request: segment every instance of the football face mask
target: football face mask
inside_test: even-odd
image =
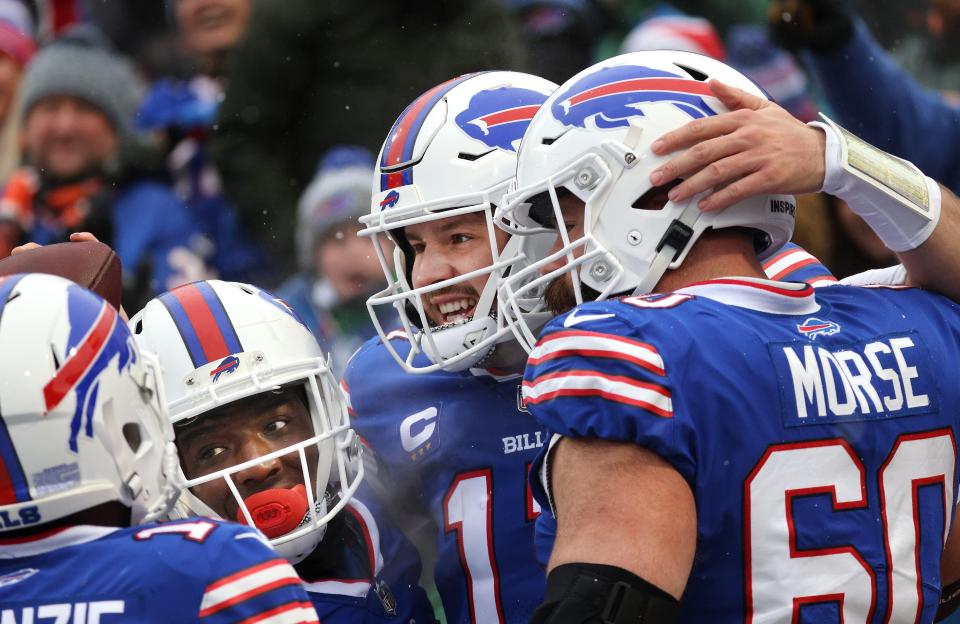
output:
[[[180,465],[188,491],[184,493],[184,501],[191,510],[255,526],[264,533],[278,551],[295,562],[310,554],[323,537],[326,525],[342,508],[353,492],[349,489],[343,496],[327,483],[351,483],[346,464],[336,462],[339,474],[329,474],[336,451],[358,454],[357,439],[342,422],[341,414],[330,413],[320,407],[321,434],[317,432],[311,413],[315,410],[308,397],[317,391],[334,399],[339,390],[328,381],[323,388],[306,389],[309,382],[274,389],[222,406],[197,417],[179,422],[175,428]],[[347,443],[355,446],[337,449],[337,445]]]
[[[142,350],[157,354],[163,368],[170,417],[176,430],[182,470],[188,486],[174,512],[180,517],[209,516],[245,521],[263,529],[276,549],[294,563],[309,555],[321,540],[327,522],[350,500],[364,476],[358,439],[350,427],[345,400],[314,337],[283,301],[250,285],[211,280],[181,286],[149,302],[129,323]]]
[[[371,238],[387,279],[388,287],[368,300],[370,314],[387,348],[407,372],[424,373],[441,369],[459,371],[481,364],[499,343],[510,339],[512,334],[499,312],[496,289],[500,278],[514,267],[501,258],[516,262],[518,241],[511,241],[493,225],[493,211],[507,189],[515,172],[516,150],[531,118],[555,85],[537,77],[511,72],[488,72],[459,77],[425,92],[400,115],[381,151],[374,180],[374,194],[371,214],[360,220],[366,227],[359,234]],[[432,232],[471,223],[469,235],[477,245],[469,263],[459,262],[447,272],[418,272],[419,268],[441,262],[427,238]],[[377,311],[391,308],[400,319],[401,333],[386,332]],[[389,340],[398,337],[406,339],[410,348],[403,354]]]

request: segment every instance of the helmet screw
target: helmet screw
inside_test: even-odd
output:
[[[189,386],[194,384],[194,379],[195,378],[191,377],[187,379],[185,383]]]
[[[637,157],[634,153],[630,152],[629,152],[624,155],[624,159],[625,163],[630,164],[631,164],[635,162]]]
[[[611,277],[609,273],[607,265],[601,262],[598,262],[591,267],[590,274],[595,280],[602,282],[608,281]]]
[[[636,230],[631,230],[627,235],[627,239],[630,245],[635,246],[640,244],[642,240],[642,236],[640,232]]]
[[[262,362],[264,358],[262,354],[259,354],[255,356],[255,361],[258,362]]]
[[[599,175],[590,167],[585,167],[576,174],[575,183],[578,188],[586,190],[595,185]]]

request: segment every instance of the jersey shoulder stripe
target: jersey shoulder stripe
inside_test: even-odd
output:
[[[310,602],[294,601],[274,608],[257,615],[241,620],[237,624],[320,624],[319,619],[313,606]]]
[[[590,358],[605,358],[623,360],[637,365],[661,376],[665,375],[664,364],[656,348],[649,344],[621,336],[585,330],[564,330],[544,335],[531,353],[528,365],[535,366],[550,360],[562,357],[575,356]]]
[[[529,359],[522,388],[524,401],[535,407],[538,414],[600,406],[604,401],[612,403],[602,411],[611,410],[613,403],[642,409],[658,419],[669,419],[675,416],[671,385],[664,357],[654,343],[639,339],[642,334],[645,338],[648,327],[656,326],[661,313],[659,309],[645,310],[617,301],[587,304],[576,309],[577,318],[587,319],[584,329],[568,329],[563,316],[549,322]]]
[[[645,382],[618,375],[610,375],[594,370],[564,370],[543,375],[523,383],[524,400],[530,404],[539,404],[560,397],[580,397],[593,396],[642,408],[656,415],[666,418],[673,417],[671,391],[659,384]]]
[[[203,596],[199,613],[199,617],[203,618],[229,608],[286,585],[300,585],[300,578],[290,564],[286,560],[275,559],[245,569],[222,578],[208,585]]]
[[[817,258],[795,243],[787,243],[783,248],[761,264],[768,278],[772,280],[805,282],[812,285],[822,285],[828,282],[835,282],[836,278],[831,273]]]

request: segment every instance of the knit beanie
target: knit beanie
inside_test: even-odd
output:
[[[315,177],[301,195],[298,204],[298,221],[297,244],[298,260],[301,270],[312,271],[314,250],[318,239],[332,227],[348,221],[353,222],[370,211],[374,171],[373,156],[367,149],[357,146],[337,146],[329,150],[321,159]]]
[[[27,67],[20,93],[22,114],[25,118],[37,101],[50,96],[72,96],[85,101],[102,111],[121,137],[129,133],[138,102],[142,93],[142,85],[130,62],[110,49],[109,44],[99,32],[85,24],[73,28],[38,52]]]

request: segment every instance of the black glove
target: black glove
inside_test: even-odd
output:
[[[807,49],[817,52],[830,52],[849,42],[853,35],[853,21],[846,3],[841,0],[772,0],[769,6],[769,18],[770,36],[780,46],[791,51]]]

